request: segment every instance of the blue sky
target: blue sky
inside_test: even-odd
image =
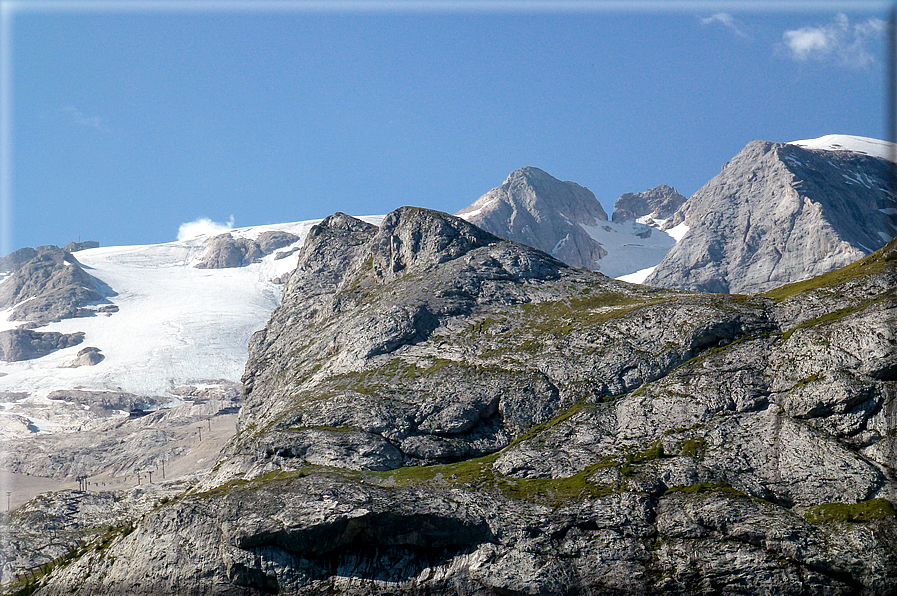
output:
[[[529,164],[592,189],[609,213],[617,196],[667,183],[689,196],[720,171],[720,167],[752,139],[788,141],[838,133],[884,138],[884,48],[882,27],[888,3],[804,4],[786,11],[764,3],[641,4],[629,11],[602,2],[555,5],[510,2],[476,10],[438,2],[345,4],[337,11],[304,2],[253,8],[251,3],[208,4],[204,10],[174,10],[162,3],[54,4],[4,1],[4,217],[2,253],[19,247],[94,238],[106,246],[174,241],[180,225],[202,217],[241,226],[319,218],[338,210],[357,215],[382,214],[407,203],[454,213],[503,181],[511,171]]]

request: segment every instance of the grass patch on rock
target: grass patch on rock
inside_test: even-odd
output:
[[[845,523],[861,523],[891,518],[897,516],[894,506],[886,499],[877,498],[853,504],[841,503],[825,503],[812,507],[805,512],[806,519],[814,524],[838,522]]]
[[[665,491],[665,495],[677,494],[678,493],[689,495],[704,493],[719,493],[728,494],[734,496],[748,496],[724,482],[704,482],[686,486],[682,485],[672,487]]]

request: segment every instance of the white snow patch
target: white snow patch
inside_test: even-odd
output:
[[[816,149],[832,151],[848,151],[872,156],[894,161],[897,150],[894,143],[866,137],[847,135],[832,134],[814,139],[794,141],[787,144],[797,145],[807,149]]]
[[[595,226],[581,226],[590,236],[601,244],[608,254],[600,260],[600,272],[610,277],[616,277],[633,274],[659,264],[669,250],[675,243],[675,239],[667,232],[633,221],[617,222],[603,221]],[[643,238],[636,235],[650,231],[650,236]]]
[[[674,227],[665,231],[665,232],[675,239],[676,243],[682,240],[682,239],[688,231],[689,227],[683,222]]]
[[[661,219],[655,218],[656,212],[655,212],[648,215],[642,216],[634,220],[638,223],[645,225],[649,225],[654,227],[660,228],[665,222],[667,218]]]
[[[32,298],[28,298],[6,309],[0,311],[0,331],[4,331],[14,329],[24,324],[28,323],[28,321],[23,321],[11,320],[9,319],[12,315],[15,309],[24,304],[34,299],[33,296]]]
[[[617,277],[615,279],[626,282],[637,284],[642,284],[647,277],[656,269],[656,265],[651,267],[640,270],[634,273]]]
[[[498,199],[491,199],[476,209],[466,212],[462,212],[458,214],[458,217],[467,221],[471,218],[477,215],[483,211],[487,207],[496,201]]]
[[[298,253],[276,261],[272,253],[258,263],[230,269],[197,269],[193,266],[206,250],[206,236],[156,245],[93,248],[77,252],[79,261],[91,269],[89,273],[112,288],[117,294],[107,299],[120,309],[109,316],[68,319],[39,328],[43,331],[85,332],[82,344],[56,351],[40,358],[21,362],[0,362],[0,391],[27,392],[38,402],[55,389],[72,389],[125,391],[140,395],[165,396],[171,387],[220,380],[239,381],[246,361],[249,336],[263,327],[280,301],[282,287],[270,280],[296,267]],[[302,243],[315,221],[237,229],[232,233],[254,237],[263,231],[277,229],[298,235]],[[87,345],[99,348],[106,358],[96,366],[60,369],[73,361],[78,351]],[[378,226],[383,216],[359,218]]]
[[[897,215],[897,208],[883,208],[878,210],[880,211],[880,212],[886,215]]]
[[[555,255],[558,249],[566,238],[566,236],[562,238],[558,240],[558,241],[551,251],[550,253],[553,257]]]
[[[876,232],[879,234],[886,243],[891,241],[894,237],[889,235],[884,232],[880,231]]]

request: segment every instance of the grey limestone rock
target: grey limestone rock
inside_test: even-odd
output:
[[[614,204],[614,210],[612,216],[612,221],[617,222],[632,220],[649,215],[653,219],[667,219],[676,212],[681,205],[685,203],[686,198],[679,193],[673,188],[667,185],[660,185],[649,190],[638,193],[626,193],[620,196]]]
[[[58,332],[40,332],[27,329],[14,329],[0,332],[0,359],[9,362],[14,362],[38,358],[46,355],[53,351],[77,345],[83,341],[84,334],[80,332],[65,334]]]
[[[207,240],[207,249],[201,260],[194,267],[204,269],[232,268],[258,262],[265,256],[279,249],[294,243],[298,240],[298,237],[290,233],[281,231],[269,231],[261,233],[256,240],[245,238],[235,237],[230,233],[226,233],[215,236]]]
[[[22,249],[5,257],[19,263],[0,286],[0,309],[16,306],[10,319],[28,321],[33,325],[41,325],[67,318],[90,315],[94,313],[84,308],[88,304],[102,301],[116,293],[84,271],[72,254],[53,246],[43,246],[32,253],[30,249]]]
[[[447,214],[405,207],[389,215],[379,229],[339,213],[311,229],[277,311],[251,341],[239,429],[212,472],[172,502],[146,512],[132,530],[85,550],[50,576],[39,594],[321,594],[769,594],[894,595],[897,584],[897,443],[897,378],[894,373],[893,285],[897,241],[849,268],[762,297],[702,294],[635,286],[567,266],[544,253],[495,237]],[[812,307],[811,317],[797,311],[801,300]]]
[[[283,231],[275,230],[261,233],[256,240],[262,252],[267,255],[272,253],[277,250],[288,246],[297,242],[300,238],[294,234]]]
[[[690,198],[675,215],[664,223],[664,230],[683,223],[690,228],[646,280],[645,284],[710,292],[751,293],[810,278],[849,264],[882,247],[895,233],[897,222],[892,214],[897,204],[888,190],[895,166],[885,160],[851,152],[810,150],[793,145],[754,140],[728,163],[720,173]]]
[[[572,182],[563,182],[534,167],[525,167],[510,174],[503,184],[487,193],[457,215],[487,231],[539,249],[573,266],[598,270],[600,259],[608,253],[580,225],[595,226],[609,217],[591,191]]]
[[[58,400],[71,402],[90,407],[96,407],[108,410],[129,411],[137,409],[144,410],[159,404],[160,399],[117,391],[102,391],[74,390],[56,390],[49,393],[47,397],[52,400]]]
[[[72,241],[63,248],[64,251],[69,252],[75,252],[83,250],[95,248],[99,248],[100,246],[99,242],[95,241],[82,241],[78,242]]]
[[[258,243],[252,240],[244,238],[235,238],[231,233],[224,233],[207,240],[207,249],[200,262],[195,265],[196,268],[205,269],[232,268],[259,261],[264,255]]]
[[[102,354],[100,349],[95,347],[86,347],[79,351],[76,357],[68,367],[74,368],[82,366],[94,366],[104,360],[105,356]]]

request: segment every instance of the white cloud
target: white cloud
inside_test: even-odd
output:
[[[181,224],[178,230],[177,240],[181,241],[187,240],[204,235],[212,236],[233,229],[234,221],[234,217],[232,214],[227,223],[223,223],[215,222],[208,218],[198,218],[193,221]]]
[[[96,129],[106,131],[107,129],[102,118],[98,116],[89,116],[73,105],[65,105],[60,111],[67,116],[72,124]]]
[[[815,60],[825,62],[832,62],[840,66],[852,68],[864,68],[873,63],[875,59],[868,46],[877,39],[882,39],[886,26],[885,20],[872,18],[852,26],[847,16],[839,13],[830,24],[811,26],[787,31],[783,34],[783,41],[790,57],[798,61]]]
[[[725,12],[720,12],[705,18],[700,18],[702,25],[710,25],[719,24],[729,29],[738,35],[747,39],[751,39],[740,27],[732,15]]]

